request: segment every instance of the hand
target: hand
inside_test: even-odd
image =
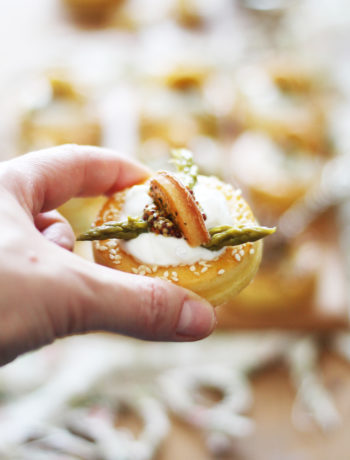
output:
[[[56,338],[78,333],[101,330],[116,332],[149,340],[176,341],[196,340],[207,336],[213,329],[215,322],[214,310],[208,303],[189,291],[162,280],[125,273],[100,266],[79,257],[69,251],[74,246],[74,234],[67,221],[53,210],[72,197],[110,194],[145,179],[149,173],[147,169],[108,150],[81,146],[68,145],[28,154],[0,164],[0,326],[0,364],[7,363],[22,353],[52,342]]]

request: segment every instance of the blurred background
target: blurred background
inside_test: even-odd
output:
[[[350,336],[348,332],[350,241],[350,4],[345,0],[31,0],[2,0],[0,22],[0,143],[0,161],[37,149],[67,143],[99,145],[115,149],[156,169],[167,167],[171,147],[191,148],[202,173],[216,175],[240,188],[263,225],[278,225],[276,234],[266,240],[263,261],[256,279],[230,304],[218,308],[218,328],[213,336],[197,344],[153,344],[105,334],[68,338],[20,358],[0,370],[0,458],[6,460],[176,460],[180,459],[297,460],[348,459],[347,437],[350,427]],[[104,198],[72,199],[60,209],[78,234],[90,226]],[[77,243],[76,254],[91,259],[90,244]]]

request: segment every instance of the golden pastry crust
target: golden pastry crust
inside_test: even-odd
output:
[[[226,247],[222,254],[212,261],[199,261],[193,264],[185,264],[166,267],[142,263],[123,250],[120,240],[112,239],[103,241],[97,241],[93,243],[94,255],[96,262],[109,267],[132,273],[165,279],[180,285],[195,292],[209,301],[213,306],[217,306],[231,299],[246,286],[247,286],[254,276],[261,261],[262,249],[262,241],[247,243],[233,247]],[[234,215],[238,223],[256,224],[255,219],[248,205],[241,196],[231,187],[213,178],[206,178],[206,185],[222,191],[228,203],[229,208]],[[120,219],[121,210],[124,202],[127,189],[109,198],[100,212],[95,225],[101,225],[105,222]]]
[[[249,313],[284,312],[293,310],[298,311],[298,308],[305,312],[305,306],[311,303],[315,291],[316,281],[316,272],[309,272],[305,274],[301,274],[291,273],[284,276],[275,269],[271,268],[269,269],[265,267],[259,273],[255,279],[253,284],[226,306],[238,311]]]

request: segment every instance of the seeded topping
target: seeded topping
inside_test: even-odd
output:
[[[180,230],[176,224],[171,220],[169,215],[167,215],[165,211],[159,208],[153,203],[146,206],[143,213],[143,219],[148,222],[149,228],[150,231],[165,236],[171,236],[177,238],[181,238],[182,234]]]

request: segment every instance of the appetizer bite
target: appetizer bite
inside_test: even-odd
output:
[[[273,233],[276,229],[263,227],[258,225],[248,205],[242,197],[240,191],[214,177],[199,176],[197,167],[193,162],[192,154],[187,149],[180,149],[172,152],[178,172],[158,171],[145,182],[117,193],[106,201],[92,229],[80,236],[78,240],[94,240],[94,257],[98,263],[127,272],[161,278],[181,285],[195,292],[217,306],[231,299],[251,281],[257,271],[262,255],[262,238]]]

